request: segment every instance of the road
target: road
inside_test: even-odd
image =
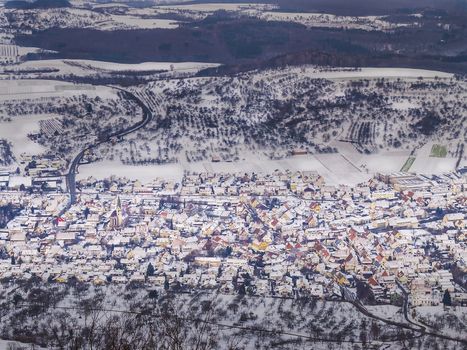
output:
[[[419,327],[421,332],[425,332],[426,331],[426,327],[415,322],[410,319],[409,314],[409,293],[405,288],[400,282],[396,280],[396,283],[399,289],[401,290],[404,297],[403,310],[404,317],[408,323],[409,323],[417,327]]]
[[[138,97],[134,94],[126,90],[112,86],[112,88],[122,91],[128,98],[134,100],[143,110],[143,119],[137,123],[117,132],[110,134],[106,138],[88,146],[77,154],[71,163],[66,178],[67,189],[70,195],[69,202],[64,211],[68,210],[76,201],[76,175],[78,171],[78,168],[86,152],[104,143],[109,142],[112,138],[119,137],[123,137],[145,127],[149,122],[153,120],[154,115],[150,108],[145,104],[143,100]]]

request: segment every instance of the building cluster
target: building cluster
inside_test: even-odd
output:
[[[78,202],[63,212],[68,199],[66,194],[23,191],[0,192],[0,206],[11,202],[22,210],[0,230],[0,278],[27,278],[35,275],[45,280],[65,283],[71,279],[97,284],[120,283],[140,283],[152,288],[164,288],[179,292],[199,289],[215,289],[221,292],[289,297],[311,296],[322,298],[339,298],[344,290],[359,294],[366,293],[379,302],[390,302],[404,293],[409,293],[413,305],[434,305],[440,303],[446,290],[450,291],[454,303],[465,304],[467,295],[463,286],[467,281],[467,231],[465,225],[466,177],[458,172],[432,177],[402,173],[378,176],[359,186],[328,186],[319,174],[312,172],[276,172],[272,174],[186,174],[180,183],[164,180],[156,180],[148,184],[116,178],[99,181],[91,178],[78,184]]]
[[[23,154],[19,158],[18,168],[13,172],[7,168],[4,169],[0,168],[0,191],[11,190],[21,190],[28,189],[33,191],[50,192],[60,191],[64,189],[63,173],[67,172],[67,165],[65,160],[52,156],[45,155],[41,156],[34,156]]]

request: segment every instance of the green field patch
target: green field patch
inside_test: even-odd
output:
[[[445,158],[447,155],[447,151],[446,146],[435,144],[432,147],[431,151],[430,156],[431,157]]]
[[[408,172],[411,167],[413,164],[416,158],[412,156],[410,156],[406,161],[401,169],[401,172]]]

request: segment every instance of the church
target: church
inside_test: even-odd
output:
[[[107,226],[110,229],[120,228],[124,224],[124,220],[121,203],[120,197],[118,196],[116,201],[116,205],[114,210],[111,212]]]

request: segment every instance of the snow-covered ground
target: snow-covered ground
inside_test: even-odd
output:
[[[329,184],[346,183],[352,185],[366,181],[377,172],[388,173],[400,171],[414,147],[409,140],[399,148],[376,148],[373,154],[365,154],[355,148],[355,143],[338,141],[347,138],[346,132],[350,127],[349,123],[345,122],[327,145],[339,153],[311,154],[283,158],[279,160],[272,160],[257,147],[255,152],[248,148],[247,153],[231,158],[234,162],[211,162],[210,156],[203,160],[185,157],[165,157],[179,162],[163,165],[137,166],[123,165],[118,161],[109,161],[108,159],[123,159],[127,156],[125,149],[128,145],[124,142],[111,148],[125,154],[123,158],[116,154],[102,162],[81,166],[79,178],[86,178],[91,175],[101,179],[114,175],[149,181],[157,177],[175,180],[181,179],[184,172],[208,172],[225,173],[252,172],[271,173],[276,170],[305,171],[315,171],[322,175]],[[451,74],[434,71],[392,68],[330,69],[308,66],[275,70],[269,70],[258,74],[252,73],[250,86],[259,82],[263,84],[268,83],[275,86],[282,81],[283,88],[278,92],[271,86],[271,99],[289,98],[287,94],[295,94],[295,84],[306,78],[312,79],[319,78],[334,80],[330,89],[322,88],[330,101],[337,99],[336,95],[343,96],[349,80],[366,78],[375,79],[379,78],[430,79],[437,77],[446,82],[450,81]],[[79,94],[102,97],[115,96],[115,91],[111,88],[86,85],[79,85],[49,80],[2,80],[0,84],[0,100],[67,96]],[[92,74],[89,72],[110,71],[184,70],[193,71],[215,65],[199,63],[190,63],[150,62],[138,64],[120,64],[86,60],[52,60],[25,63],[19,67],[34,68],[57,68],[62,72],[77,74]],[[188,106],[187,113],[191,113],[193,107],[216,107],[221,104],[220,97],[213,92],[213,87],[235,85],[238,90],[232,89],[227,94],[243,96],[241,81],[228,82],[218,78],[171,79],[154,87],[154,92],[165,103],[166,99],[161,90],[171,91],[181,89],[178,85],[182,83],[194,91],[202,91],[198,105],[194,103]],[[27,133],[37,130],[37,124],[40,119],[22,119],[3,125],[0,135],[13,143],[13,151],[17,157],[19,149],[23,152],[39,152],[38,146],[27,138]],[[415,161],[410,171],[431,174],[441,173],[455,170],[456,158],[442,158],[430,157],[432,142],[415,152]],[[397,113],[402,113],[417,106],[421,99],[411,95],[404,97],[396,90],[388,97]],[[140,139],[148,140],[148,158],[156,151],[151,149],[153,145],[165,142],[163,134],[145,135],[140,133],[134,140],[134,135],[126,137],[127,141],[139,145]],[[387,132],[382,126],[375,133],[373,144],[381,146],[382,135],[391,132],[391,128],[399,126],[391,121]],[[262,113],[267,107],[258,107],[258,111],[254,110],[246,119],[254,125],[253,117],[262,118]],[[188,151],[201,147],[195,143],[188,144],[188,137],[180,141]],[[321,144],[320,134],[309,134],[315,143]],[[280,158],[290,152],[291,146],[279,154]],[[172,103],[183,103],[182,99],[174,99]],[[223,114],[212,114],[217,118],[223,118]],[[207,111],[200,114],[205,117],[210,113]],[[447,149],[452,149],[455,145],[450,143]],[[11,136],[13,130],[21,131]],[[234,115],[241,115],[241,109]],[[229,160],[229,156],[221,159]]]
[[[115,90],[111,88],[102,86],[97,87],[90,85],[79,85],[63,82],[48,80],[0,80],[0,104],[5,104],[5,108],[0,108],[0,139],[4,139],[12,144],[12,153],[18,162],[21,154],[32,155],[30,156],[39,155],[48,151],[47,148],[32,140],[27,135],[40,132],[40,121],[49,120],[61,118],[63,116],[48,110],[47,104],[56,107],[57,105],[69,103],[68,100],[77,101],[85,95],[91,99],[98,96],[102,99],[112,99],[117,98],[117,94]],[[40,108],[35,110],[35,106],[41,106]],[[57,139],[58,138],[54,138],[54,143]],[[12,167],[17,166],[13,163]]]
[[[373,154],[363,154],[358,152],[352,144],[341,142],[335,142],[334,145],[342,156],[363,174],[386,173],[398,172],[401,170],[411,153],[409,150],[391,151],[383,151]],[[409,170],[416,173],[431,174],[441,174],[447,172],[455,171],[457,159],[452,157],[440,158],[434,157],[430,157],[431,149],[434,142],[430,142],[417,151],[415,161]],[[355,173],[356,169],[347,168],[348,172],[350,174]]]
[[[123,164],[118,161],[102,161],[94,163],[80,166],[78,175],[77,176],[77,180],[86,179],[91,176],[97,179],[104,179],[113,175],[121,177],[126,177],[133,180],[139,180],[145,183],[149,182],[154,179],[157,178],[180,181],[183,176],[183,169],[179,164],[150,165],[146,166],[128,165]]]
[[[393,321],[398,322],[406,323],[401,307],[399,307],[392,305],[366,305],[365,307],[368,311],[377,316],[381,317],[385,319],[389,319]]]
[[[467,334],[459,334],[459,330],[462,329],[467,330],[467,311],[465,307],[461,307],[444,309],[443,305],[438,305],[436,306],[427,306],[417,307],[415,310],[415,320],[422,321],[432,327],[439,329],[446,334],[456,337],[457,336]]]
[[[247,160],[232,162],[204,162],[182,163],[159,165],[135,166],[137,165],[125,165],[116,161],[104,161],[80,166],[77,179],[85,179],[92,176],[98,179],[108,178],[112,175],[148,182],[155,178],[161,178],[169,180],[181,180],[184,172],[190,172],[203,173],[207,172],[216,173],[271,173],[276,170],[305,171],[316,171],[325,178],[327,183],[332,184],[338,184],[343,183],[354,185],[366,181],[374,174],[361,171],[355,168],[339,154],[321,155],[310,155],[292,156],[291,157],[279,160],[271,160],[257,157],[253,157]]]
[[[162,6],[158,8],[165,10],[175,10],[192,11],[209,12],[213,12],[222,10],[227,11],[238,11],[244,9],[259,9],[270,8],[273,6],[271,5],[262,4],[246,3],[201,3],[197,4],[173,5]]]
[[[11,122],[0,122],[0,139],[5,139],[12,143],[12,152],[17,160],[21,154],[24,153],[36,155],[45,151],[45,148],[29,139],[27,135],[30,133],[38,132],[40,130],[39,121],[48,119],[52,119],[50,115],[36,115],[38,116],[21,117],[13,119]]]
[[[411,168],[410,167],[410,171],[415,172],[422,172],[426,174],[434,174],[452,171],[455,167],[457,160],[456,158],[448,157],[444,158],[434,157],[430,157],[432,147],[435,142],[429,142],[421,148],[416,152],[416,158]]]
[[[173,29],[178,27],[179,25],[177,21],[164,19],[160,19],[140,18],[135,16],[121,15],[112,15],[113,22],[134,28],[141,29],[154,29],[158,28],[167,29]],[[113,23],[110,25],[110,29],[115,29],[115,24]],[[101,29],[105,29],[105,25],[100,27]]]
[[[147,62],[136,64],[125,64],[88,60],[68,60],[65,62],[74,62],[83,64],[87,65],[91,68],[94,67],[100,69],[114,71],[137,71],[160,70],[171,70],[171,69],[179,71],[191,71],[195,72],[201,69],[216,67],[220,64],[209,63],[195,62]]]
[[[412,79],[425,78],[449,78],[453,77],[453,74],[439,71],[420,69],[402,68],[366,67],[357,69],[345,68],[328,70],[318,69],[313,66],[304,66],[300,67],[293,67],[286,70],[292,74],[299,74],[302,76],[318,79],[318,78],[329,79],[354,79],[401,78]],[[277,74],[279,70],[271,70],[265,74]],[[285,70],[281,70],[280,73],[283,74]]]
[[[32,344],[18,342],[16,341],[9,341],[0,339],[0,350],[4,350],[21,349],[27,349],[31,348]],[[35,345],[34,344],[33,349],[38,350],[46,350],[45,348]]]
[[[196,62],[147,62],[136,64],[124,64],[101,61],[70,59],[72,60],[59,59],[54,60],[48,60],[28,61],[20,64],[7,66],[0,68],[0,76],[3,70],[15,71],[19,73],[26,71],[43,70],[59,70],[58,74],[73,74],[79,76],[86,76],[100,71],[107,72],[130,71],[140,72],[141,71],[153,71],[164,70],[185,73],[195,73],[203,69],[220,66],[219,64]]]
[[[271,173],[276,170],[287,171],[315,171],[324,177],[327,183],[332,185],[341,184],[355,185],[366,181],[372,177],[378,172],[383,173],[399,172],[410,155],[410,151],[394,151],[368,155],[359,153],[351,144],[339,142],[337,146],[339,153],[333,154],[310,154],[293,156],[278,160],[273,160],[251,154],[246,156],[245,160],[230,162],[186,162],[158,165],[126,165],[116,161],[104,161],[80,166],[77,179],[85,179],[92,176],[98,179],[108,178],[112,175],[148,182],[156,178],[179,181],[181,180],[185,172],[202,173],[206,172],[217,173]],[[439,174],[455,170],[455,158],[446,158],[421,157],[416,168],[412,167],[410,171],[428,174]]]
[[[251,15],[256,16],[264,20],[271,21],[279,21],[299,23],[308,27],[333,28],[337,28],[372,31],[375,30],[386,31],[393,30],[400,27],[403,27],[414,24],[398,23],[392,23],[385,20],[384,16],[367,16],[363,17],[343,16],[339,16],[331,14],[313,13],[278,12],[278,11],[271,12],[266,11],[264,12],[252,12]]]
[[[405,150],[397,151],[386,151],[373,154],[363,154],[357,151],[351,143],[335,141],[332,145],[337,148],[340,154],[357,168],[364,172],[374,173],[377,172],[388,173],[400,171],[410,154],[410,151]]]
[[[77,180],[85,179],[91,176],[97,179],[102,179],[110,177],[112,175],[148,182],[156,178],[181,181],[184,172],[188,172],[203,173],[207,172],[214,173],[271,173],[276,170],[305,171],[316,171],[326,179],[327,183],[332,184],[346,183],[353,185],[363,182],[372,177],[372,174],[365,173],[361,172],[356,169],[338,154],[330,155],[307,155],[295,156],[280,160],[276,160],[262,159],[258,157],[253,157],[247,160],[232,162],[198,162],[140,166],[123,164],[117,161],[104,161],[80,166]]]
[[[79,178],[83,179],[91,175],[101,179],[113,175],[148,181],[155,177],[171,179],[181,179],[184,172],[199,172],[233,173],[250,172],[271,173],[276,170],[305,171],[315,171],[322,175],[329,184],[345,183],[351,185],[367,181],[377,172],[390,173],[400,171],[413,150],[409,147],[389,150],[381,150],[371,154],[359,153],[352,143],[334,140],[329,146],[337,149],[339,153],[327,154],[311,154],[289,157],[279,160],[272,160],[256,153],[242,153],[239,161],[229,162],[212,162],[208,160],[199,162],[187,162],[182,159],[177,163],[166,165],[133,166],[123,165],[116,161],[110,162],[102,162],[81,167]],[[312,78],[322,78],[340,80],[390,78],[418,79],[420,77],[431,79],[438,77],[442,79],[451,78],[451,74],[435,71],[411,69],[387,68],[365,68],[357,70],[345,69],[319,70],[315,67],[310,66],[267,71],[259,77],[254,76],[252,80],[276,79],[278,75],[295,74]],[[417,152],[417,159],[411,171],[436,174],[455,170],[455,158],[439,158],[429,157],[432,143]],[[405,100],[394,102],[396,109],[404,109],[415,108],[417,104]],[[213,95],[203,95],[204,101],[203,106],[207,107],[216,102]],[[166,88],[175,88],[169,82]],[[202,78],[187,79],[194,82]]]
[[[115,96],[115,92],[113,89],[106,87],[101,87],[97,88],[93,85],[81,84],[75,84],[50,80],[0,80],[0,101],[10,100],[42,98],[43,97],[63,97],[84,94],[94,96],[98,96],[102,98]]]
[[[417,104],[409,102],[410,101],[403,101],[397,102],[399,101],[393,101],[392,106],[393,108],[403,110],[407,110],[413,108],[417,108],[418,106]]]

